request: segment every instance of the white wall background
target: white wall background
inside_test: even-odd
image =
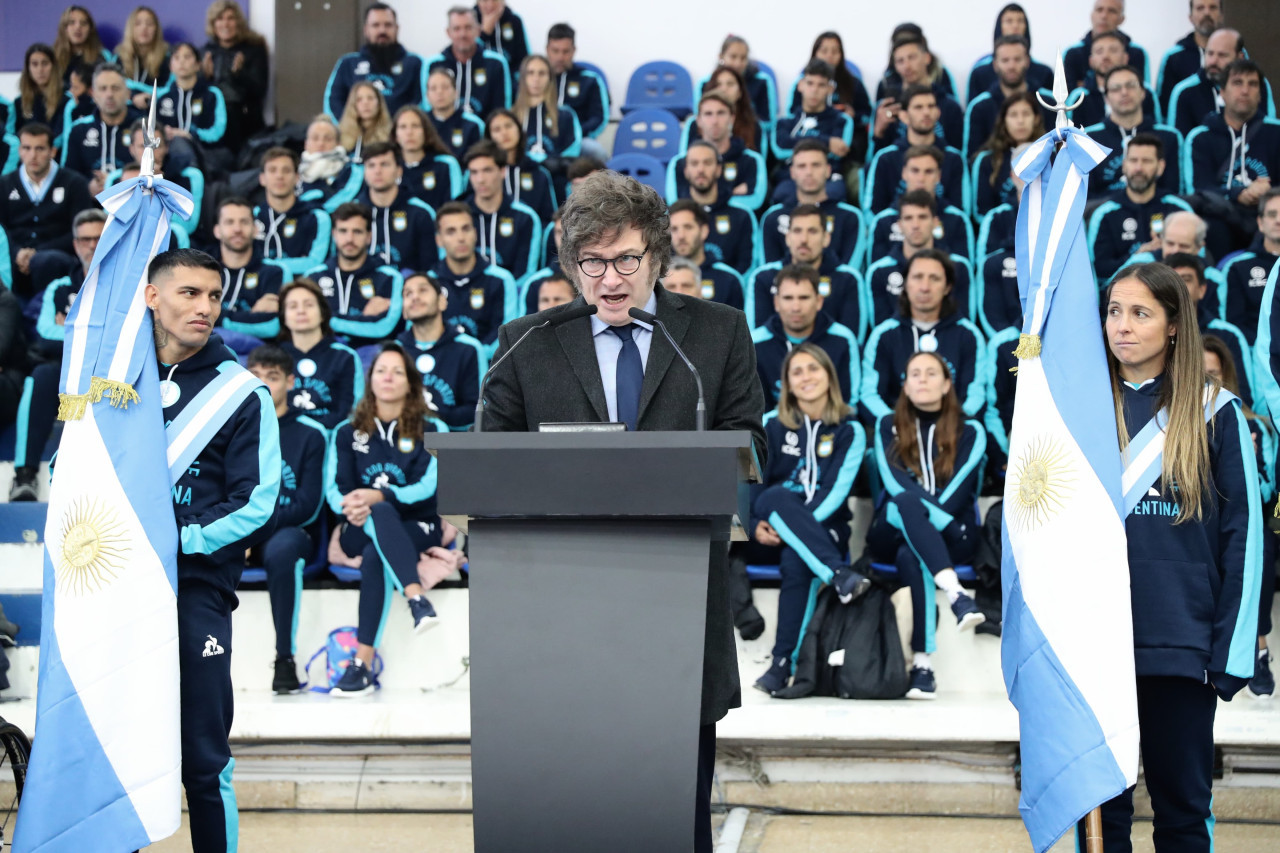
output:
[[[808,58],[815,35],[830,28],[842,34],[847,56],[861,67],[872,97],[875,83],[886,64],[890,37],[896,24],[910,20],[923,26],[931,46],[964,88],[972,63],[990,51],[995,16],[1006,0],[900,0],[896,2],[809,0],[645,0],[632,4],[606,5],[594,0],[508,0],[524,20],[534,52],[543,52],[547,29],[558,20],[570,23],[577,31],[578,57],[605,69],[616,104],[621,102],[630,73],[640,64],[651,59],[668,59],[684,63],[696,80],[713,69],[721,40],[731,31],[748,39],[752,54],[775,69],[781,89],[788,89]],[[1090,0],[1020,0],[1031,21],[1033,56],[1052,67],[1054,51],[1076,42],[1089,28]],[[1122,28],[1151,53],[1153,66],[1170,46],[1189,31],[1186,0],[1128,0],[1127,20]],[[401,1],[398,5],[402,41],[412,49],[429,55],[448,43],[444,33],[446,3]]]
[[[569,22],[578,32],[579,58],[601,66],[608,75],[615,103],[621,103],[629,74],[644,61],[661,58],[682,62],[697,79],[713,68],[721,40],[731,31],[748,39],[754,55],[774,68],[785,91],[808,57],[814,36],[827,28],[841,32],[848,57],[862,67],[871,94],[886,61],[889,38],[895,25],[908,19],[923,26],[935,53],[948,65],[962,88],[974,60],[989,52],[995,16],[1004,0],[909,0],[836,4],[826,0],[647,0],[641,3],[607,6],[595,0],[512,0],[513,8],[522,15],[535,53],[544,50],[546,30],[557,21]],[[1088,30],[1090,0],[1021,0],[1031,20],[1034,57],[1052,66],[1054,51],[1077,41]],[[1150,52],[1153,77],[1162,53],[1189,31],[1185,0],[1128,0],[1127,19],[1122,28]],[[451,3],[398,0],[402,40],[412,51],[433,54],[445,46],[445,11]],[[275,44],[274,0],[254,0],[250,4],[251,25]],[[0,74],[0,95],[16,96],[17,74]]]

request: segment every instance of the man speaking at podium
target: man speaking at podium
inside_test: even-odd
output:
[[[542,423],[621,422],[630,430],[694,431],[698,392],[695,380],[664,335],[628,314],[633,307],[655,315],[700,372],[705,396],[708,430],[749,430],[762,467],[766,452],[762,421],[765,403],[757,376],[754,349],[743,312],[727,306],[665,291],[657,282],[666,274],[671,255],[667,206],[655,191],[612,170],[590,175],[570,196],[564,209],[560,262],[579,295],[574,301],[502,326],[495,362],[533,325],[591,304],[599,311],[534,333],[491,377],[484,398],[485,431],[536,431]],[[727,548],[713,547],[709,568],[694,850],[711,852],[710,797],[715,755],[715,723],[741,700],[728,591]]]

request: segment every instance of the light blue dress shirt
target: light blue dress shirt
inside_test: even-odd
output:
[[[617,387],[616,378],[618,358],[622,349],[622,340],[609,330],[610,326],[600,319],[598,315],[592,315],[590,318],[595,349],[605,394],[610,421],[617,422]],[[647,362],[654,328],[649,324],[633,320],[634,325],[633,338],[639,351],[643,366],[647,367]],[[656,292],[650,296],[644,308],[646,312],[656,315]]]

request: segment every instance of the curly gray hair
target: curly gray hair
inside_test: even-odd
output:
[[[563,208],[562,222],[563,232],[559,256],[562,268],[571,281],[577,286],[580,272],[577,263],[584,248],[610,241],[630,226],[641,231],[654,282],[666,274],[671,259],[671,243],[666,202],[653,189],[613,170],[593,172],[570,195]]]

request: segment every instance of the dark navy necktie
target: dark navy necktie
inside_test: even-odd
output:
[[[620,338],[622,345],[616,364],[616,402],[617,416],[632,432],[637,429],[638,413],[644,369],[640,353],[633,336],[635,324],[628,324],[623,326],[611,326],[610,330]]]

